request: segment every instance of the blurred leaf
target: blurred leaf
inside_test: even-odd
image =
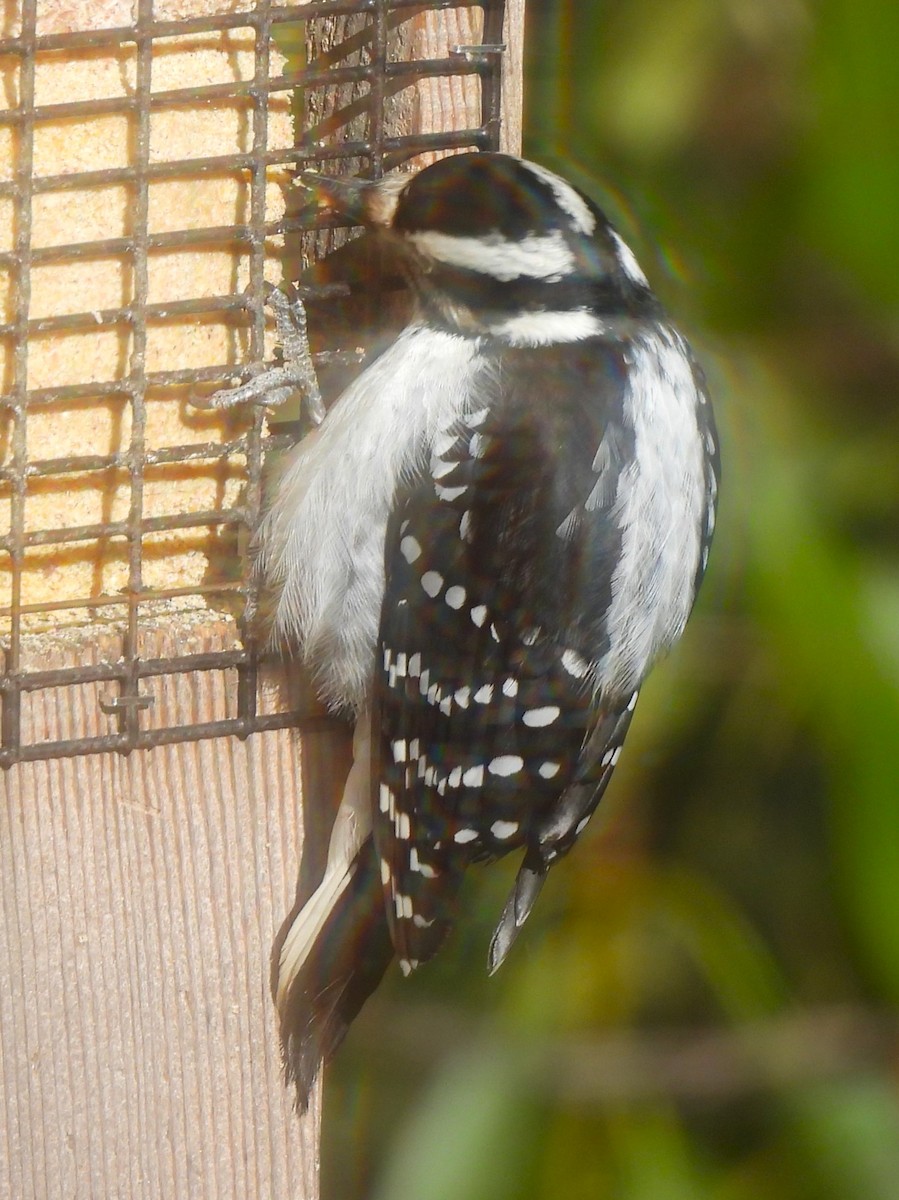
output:
[[[517,1200],[524,1194],[524,1185],[531,1172],[536,1115],[526,1096],[521,1094],[518,1073],[506,1055],[487,1055],[477,1048],[448,1060],[394,1141],[374,1200]]]
[[[680,871],[673,871],[660,876],[658,882],[659,911],[678,939],[687,946],[706,979],[730,1018],[735,1021],[752,1019],[778,1011],[788,999],[788,990],[772,954],[746,919],[725,895],[695,875]]]
[[[706,1191],[688,1139],[673,1113],[660,1109],[633,1111],[612,1119],[608,1127],[611,1158],[617,1179],[614,1194],[615,1200],[697,1200]]]
[[[833,776],[832,809],[833,851],[841,873],[844,900],[857,925],[869,961],[895,1002],[899,1002],[899,926],[892,918],[899,903],[899,691],[871,645],[866,615],[865,563],[827,531],[815,512],[814,487],[798,469],[803,459],[773,439],[765,449],[764,486],[755,496],[751,511],[756,571],[753,581],[762,618],[781,658],[786,686],[820,726],[821,746]]]
[[[585,93],[589,97],[588,124],[603,129],[605,135],[638,157],[669,154],[691,136],[700,102],[720,45],[720,8],[713,0],[659,0],[638,6],[626,6],[611,18],[616,24],[606,32],[614,35],[614,55],[605,53],[604,69],[585,79]]]
[[[804,141],[808,149],[809,172],[806,196],[808,222],[823,240],[824,246],[855,273],[865,286],[891,305],[899,304],[899,275],[894,268],[899,256],[899,224],[896,220],[899,191],[899,77],[896,67],[896,48],[899,43],[899,6],[880,0],[832,0],[818,6],[811,79],[817,118]]]
[[[811,1164],[811,1171],[818,1181],[817,1196],[864,1200],[894,1200],[899,1190],[899,1097],[895,1087],[881,1079],[867,1078],[843,1084],[815,1089],[792,1101],[790,1106],[794,1116],[794,1132]]]

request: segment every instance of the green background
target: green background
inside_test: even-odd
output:
[[[722,507],[707,580],[684,641],[645,687],[617,776],[589,833],[554,874],[520,942],[497,978],[485,979],[486,947],[513,865],[477,872],[466,895],[472,917],[443,955],[409,982],[392,977],[364,1012],[328,1077],[325,1129],[325,1196],[404,1200],[891,1200],[899,1195],[899,1102],[895,1008],[899,1000],[899,229],[899,5],[889,0],[582,0],[530,2],[525,151],[594,193],[614,219],[707,367],[723,445]]]

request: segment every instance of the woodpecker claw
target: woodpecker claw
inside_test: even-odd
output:
[[[276,407],[284,403],[297,391],[302,392],[304,408],[312,425],[317,426],[324,420],[325,410],[308,342],[306,311],[301,298],[297,295],[292,299],[271,284],[265,283],[266,302],[274,315],[278,341],[281,348],[283,361],[281,365],[265,369],[240,385],[214,393],[202,406],[214,409],[225,409],[248,403]]]

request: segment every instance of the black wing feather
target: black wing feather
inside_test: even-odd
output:
[[[608,643],[604,621],[620,539],[612,508],[618,477],[632,448],[621,417],[624,367],[620,349],[570,346],[563,379],[545,369],[543,355],[509,350],[497,359],[492,396],[438,434],[429,473],[400,496],[386,534],[386,594],[381,619],[373,727],[381,733],[374,764],[377,799],[374,828],[391,934],[405,971],[434,954],[450,925],[462,867],[525,846],[525,868],[502,942],[501,958],[532,904],[548,866],[571,846],[605,787],[633,708],[632,696],[596,697],[590,676]]]

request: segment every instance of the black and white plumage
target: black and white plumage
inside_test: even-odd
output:
[[[305,655],[329,704],[356,714],[355,760],[337,818],[323,881],[294,922],[282,949],[277,991],[287,1066],[303,1104],[322,1059],[329,1056],[394,955],[405,974],[433,956],[454,920],[458,884],[467,865],[516,851],[523,863],[489,950],[490,970],[498,968],[533,904],[549,868],[570,849],[591,817],[618,759],[644,677],[684,629],[708,558],[717,490],[719,452],[702,376],[683,337],[668,322],[632,254],[590,199],[541,166],[486,152],[449,157],[418,173],[369,183],[316,180],[319,198],[380,229],[396,251],[417,297],[417,316],[396,341],[358,377],[288,461],[260,534],[261,566],[277,593],[273,634]]]

